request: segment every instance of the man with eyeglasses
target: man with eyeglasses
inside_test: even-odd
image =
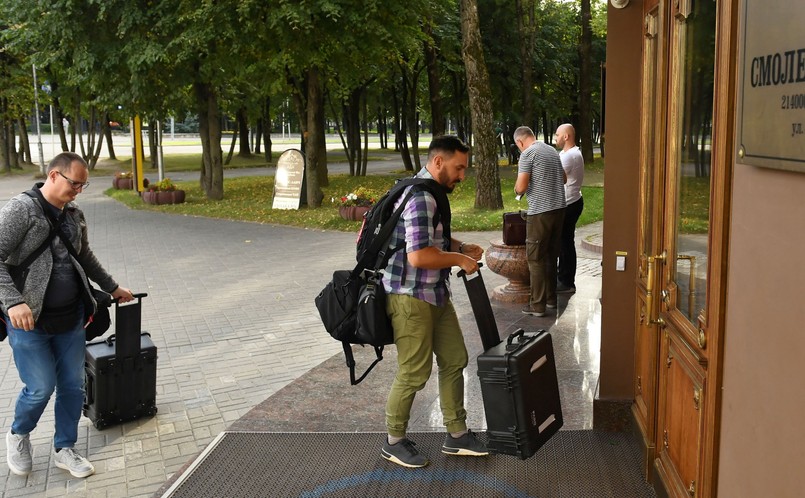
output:
[[[102,266],[89,247],[87,228],[83,213],[74,202],[78,194],[89,186],[87,165],[81,156],[68,151],[56,156],[49,164],[45,181],[36,184],[31,191],[15,196],[0,211],[0,308],[20,379],[24,385],[16,401],[13,422],[6,436],[8,466],[15,475],[28,475],[32,469],[31,431],[35,428],[55,388],[55,429],[53,458],[56,466],[70,472],[74,477],[83,478],[94,473],[94,465],[74,450],[84,397],[85,326],[98,307],[90,291],[89,278],[122,303],[133,300],[131,291],[118,285]],[[29,255],[35,254],[41,246],[42,250],[26,269],[19,267]],[[64,243],[65,238],[73,246],[77,258],[72,257]]]

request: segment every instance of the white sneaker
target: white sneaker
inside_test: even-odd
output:
[[[59,468],[69,471],[74,477],[81,478],[87,477],[91,475],[95,472],[94,466],[85,458],[77,453],[73,448],[63,448],[58,452],[54,452],[55,465]]]
[[[32,468],[32,450],[28,434],[22,435],[12,434],[10,429],[6,436],[7,452],[7,463],[10,470],[16,475],[25,476],[31,472]]]

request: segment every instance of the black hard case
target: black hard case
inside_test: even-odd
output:
[[[147,294],[136,294],[137,302],[121,306],[115,303],[115,333],[105,340],[87,344],[85,356],[85,399],[83,412],[93,423],[96,428],[102,429],[108,426],[156,414],[156,381],[157,349],[148,333],[141,333],[141,298]]]
[[[518,456],[522,459],[530,457],[562,427],[563,421],[551,336],[543,330],[535,334],[526,334],[520,329],[503,342],[479,355],[477,363],[487,423],[488,447],[494,452]]]

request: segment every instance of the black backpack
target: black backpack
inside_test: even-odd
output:
[[[426,190],[433,195],[437,203],[437,211],[433,221],[434,228],[441,220],[443,224],[445,241],[450,241],[450,208],[445,189],[434,180],[414,177],[398,180],[393,187],[376,202],[366,214],[358,236],[356,259],[359,269],[382,270],[386,267],[391,256],[404,246],[389,248],[388,243],[406,204],[412,195],[417,191]],[[407,186],[413,186],[396,211],[394,209],[396,202]]]
[[[352,385],[360,383],[377,363],[383,359],[382,353],[385,345],[393,344],[393,330],[385,309],[385,292],[381,280],[383,271],[394,253],[403,248],[404,244],[389,248],[389,242],[407,202],[414,193],[421,190],[428,190],[437,201],[437,212],[434,218],[434,227],[442,219],[445,239],[449,244],[450,210],[445,190],[435,180],[418,178],[401,179],[374,204],[364,218],[357,244],[357,264],[353,270],[339,270],[334,272],[333,278],[317,296],[315,302],[327,331],[334,338],[342,342]],[[356,381],[355,364],[351,344],[372,345],[376,354],[376,359]],[[394,206],[407,186],[413,186],[396,210]]]

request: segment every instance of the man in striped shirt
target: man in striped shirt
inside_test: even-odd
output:
[[[545,315],[548,309],[555,309],[557,305],[557,261],[560,250],[562,229],[566,204],[564,190],[564,183],[566,179],[559,154],[552,146],[537,140],[532,130],[525,126],[515,129],[513,138],[521,154],[518,165],[518,174],[515,185],[515,193],[519,195],[526,194],[528,203],[526,235],[526,248],[528,265],[530,273],[530,300],[523,313],[540,317]]]
[[[406,438],[406,431],[415,394],[424,387],[430,376],[434,354],[437,360],[440,405],[447,432],[441,452],[454,455],[483,456],[488,454],[486,447],[467,429],[464,402],[464,387],[463,370],[467,366],[468,356],[455,310],[451,301],[448,280],[450,269],[456,265],[469,274],[476,272],[483,250],[479,245],[461,242],[449,236],[450,217],[445,215],[436,220],[438,209],[435,197],[425,189],[416,189],[407,202],[390,242],[390,248],[404,244],[404,248],[394,253],[384,272],[383,284],[387,294],[387,311],[392,323],[399,367],[387,398],[386,413],[387,437],[380,454],[391,462],[407,467],[422,467],[428,464],[428,458],[419,452],[412,441]],[[428,162],[416,177],[433,179],[449,194],[464,177],[468,162],[468,146],[455,136],[434,137],[429,147]],[[400,197],[399,204],[412,187],[408,187]]]

